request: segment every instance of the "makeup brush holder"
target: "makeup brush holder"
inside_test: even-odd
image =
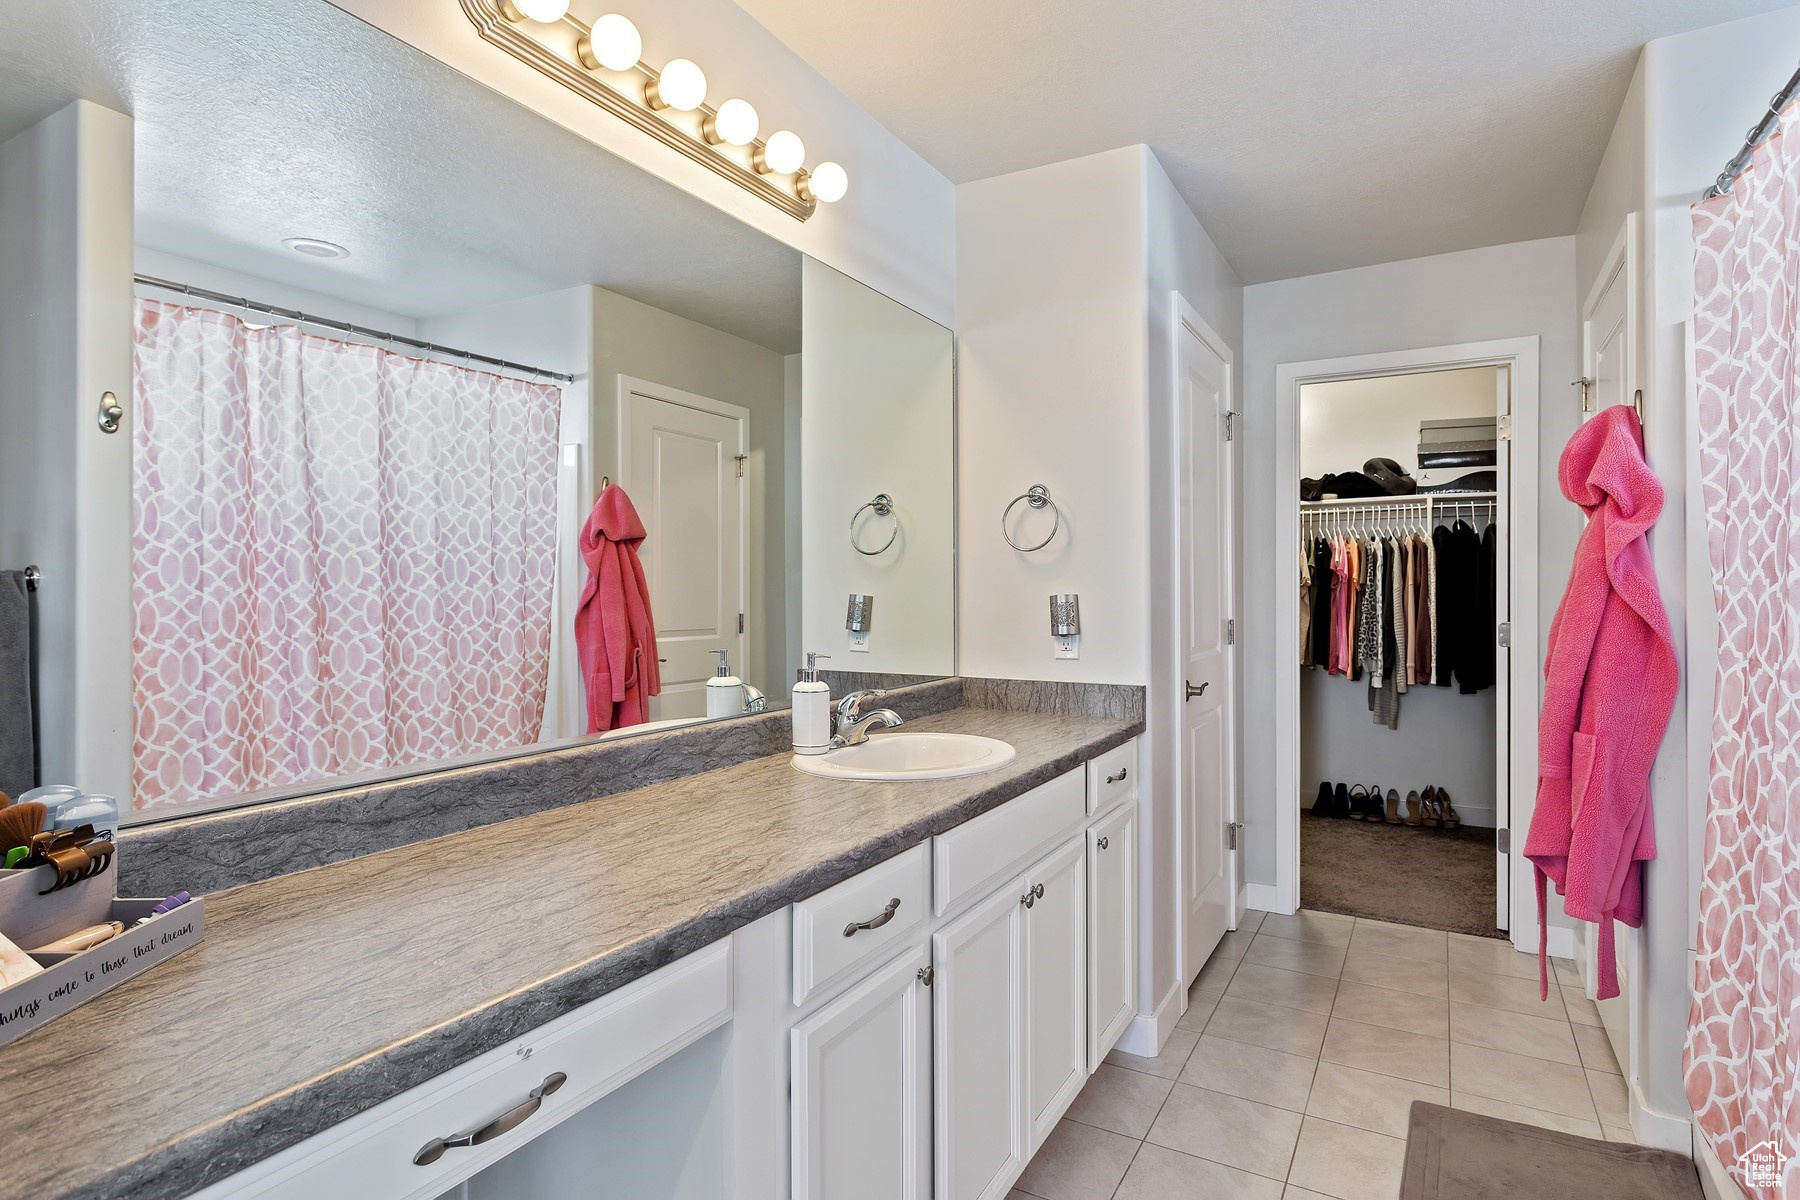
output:
[[[31,955],[45,970],[0,990],[0,1045],[7,1044],[202,941],[204,930],[204,900],[199,896],[139,926],[163,898],[117,898],[113,891],[118,874],[115,868],[56,890],[57,868],[48,864],[26,869],[0,870],[0,934],[27,951],[96,924],[115,921],[125,924],[124,932],[88,949],[73,953]]]

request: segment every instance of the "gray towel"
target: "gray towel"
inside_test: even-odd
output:
[[[31,600],[22,570],[0,571],[0,790],[14,798],[37,785],[34,717],[31,680],[32,644]]]

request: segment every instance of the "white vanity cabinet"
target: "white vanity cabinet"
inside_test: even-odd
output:
[[[1088,1032],[1084,988],[1087,972],[1086,838],[1080,831],[1039,863],[1024,878],[1030,903],[1026,905],[1024,946],[1026,1092],[1030,1150],[1036,1152],[1088,1078]]]
[[[1134,794],[1128,803],[1120,803],[1091,823],[1086,832],[1087,908],[1087,1069],[1094,1072],[1135,1016],[1138,950],[1137,841],[1137,807]]]
[[[833,1197],[855,1197],[859,1200],[926,1200],[931,1194],[931,1044],[930,957],[923,944],[891,961],[792,1030],[791,1088],[794,1123],[792,1142],[793,1200],[828,1200]]]

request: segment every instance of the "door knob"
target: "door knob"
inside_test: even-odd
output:
[[[1197,687],[1184,680],[1185,690],[1185,700],[1190,700],[1203,695],[1206,689],[1209,685],[1210,681],[1205,681]]]

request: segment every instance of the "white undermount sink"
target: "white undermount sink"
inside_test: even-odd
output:
[[[1011,744],[991,738],[965,734],[924,732],[875,733],[864,743],[832,750],[822,755],[794,755],[793,764],[797,770],[817,776],[850,780],[879,781],[934,780],[978,774],[1005,767],[1018,756]]]

